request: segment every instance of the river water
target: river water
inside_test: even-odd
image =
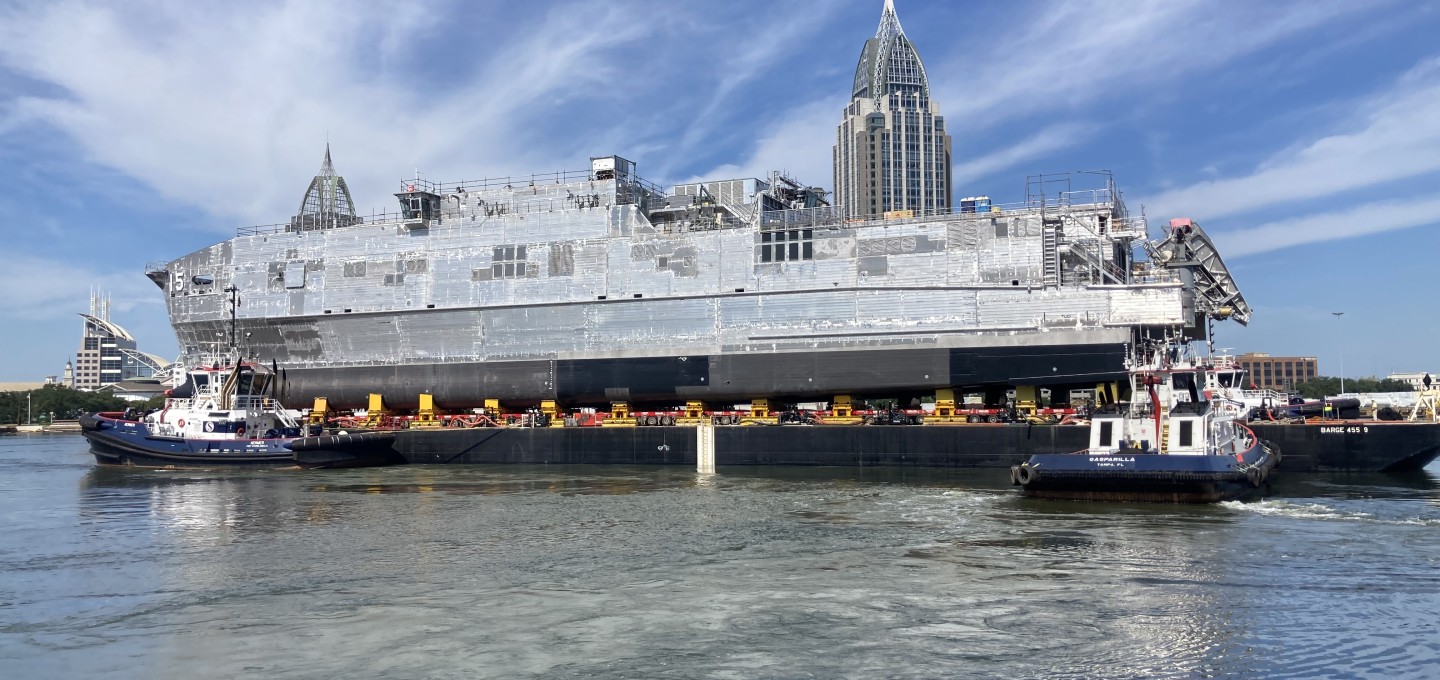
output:
[[[267,678],[485,678],[1433,677],[1440,672],[1440,487],[1435,468],[1409,477],[1290,475],[1264,500],[1198,508],[1020,500],[1002,472],[812,468],[726,468],[709,477],[681,467],[469,466],[297,472],[147,471],[96,467],[79,436],[0,436],[0,675],[12,678],[262,677]]]

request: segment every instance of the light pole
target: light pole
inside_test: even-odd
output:
[[[31,401],[32,393],[27,390],[27,418],[26,425],[32,424],[33,421],[31,411]]]
[[[1340,389],[1341,395],[1345,393],[1344,381],[1343,346],[1343,335],[1339,340],[1338,344],[1339,348],[1340,383]],[[1337,322],[1340,320],[1344,313],[1345,312],[1331,312],[1337,318]]]

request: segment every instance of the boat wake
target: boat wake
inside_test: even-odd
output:
[[[1348,511],[1320,503],[1296,503],[1284,500],[1267,499],[1256,502],[1226,501],[1219,504],[1223,507],[1235,511],[1267,516],[1326,521],[1358,522],[1388,525],[1440,526],[1440,517],[1380,517],[1376,513]]]

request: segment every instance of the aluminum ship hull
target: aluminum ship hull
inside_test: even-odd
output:
[[[1026,385],[1087,388],[1123,374],[1124,347],[1150,335],[1203,337],[1207,318],[1248,317],[1248,309],[1214,254],[1180,254],[1175,267],[1140,259],[1138,249],[1149,239],[1143,217],[1130,216],[1113,185],[1047,196],[981,213],[948,212],[856,221],[815,200],[817,193],[781,176],[679,185],[667,193],[637,177],[627,160],[602,156],[588,170],[522,181],[509,178],[440,186],[414,179],[402,185],[400,214],[362,218],[325,211],[300,214],[287,225],[242,230],[238,237],[149,268],[148,275],[167,292],[169,313],[187,362],[203,360],[208,346],[228,337],[250,358],[284,367],[282,397],[294,404],[325,396],[332,408],[360,407],[376,391],[392,406],[411,407],[425,391],[447,408],[473,407],[495,398],[517,406],[555,398],[570,406],[631,402],[725,401],[767,397],[819,402],[839,394],[905,397],[950,388]],[[311,188],[335,183],[322,174]],[[244,302],[232,309],[230,290]]]

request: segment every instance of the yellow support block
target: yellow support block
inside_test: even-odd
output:
[[[442,420],[434,404],[434,399],[432,394],[419,394],[419,407],[417,411],[416,418],[412,426],[418,428],[437,428],[442,426]]]
[[[376,429],[382,426],[383,420],[387,414],[383,402],[383,395],[379,393],[370,393],[368,400],[367,416],[364,424],[365,428]]]
[[[610,416],[600,424],[604,427],[633,427],[637,425],[631,418],[627,402],[611,402]]]
[[[836,395],[831,407],[832,415],[837,418],[851,418],[853,415],[853,407],[851,395]]]
[[[954,391],[950,389],[943,389],[936,392],[935,408],[934,415],[944,418],[952,418],[955,414],[956,404]]]
[[[685,409],[687,419],[699,419],[704,417],[704,404],[699,401],[687,401]]]
[[[771,414],[768,399],[753,399],[751,405],[751,418],[764,419],[769,418]]]
[[[546,420],[549,427],[564,427],[564,420],[560,413],[560,408],[555,400],[542,400],[539,408],[541,413],[546,416]]]
[[[1017,386],[1015,389],[1015,405],[1018,410],[1028,415],[1033,414],[1037,407],[1037,388],[1034,386]]]
[[[328,399],[325,397],[316,397],[311,411],[308,418],[308,423],[312,425],[323,425],[328,414]]]

